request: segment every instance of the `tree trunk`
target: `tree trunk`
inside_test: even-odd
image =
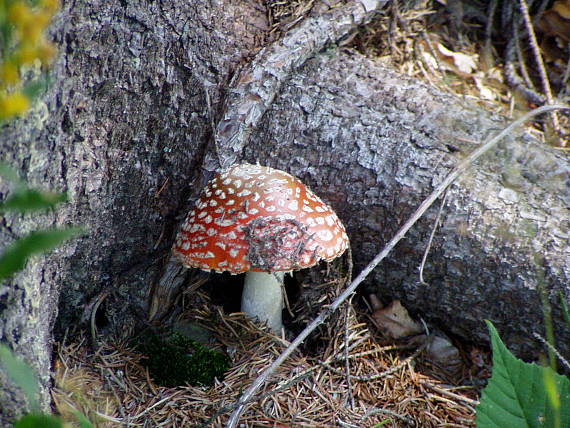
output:
[[[110,333],[127,330],[146,315],[149,287],[167,261],[175,230],[215,168],[242,160],[270,165],[296,174],[334,207],[347,226],[357,269],[365,264],[455,163],[476,146],[462,139],[480,141],[505,125],[503,121],[447,95],[410,80],[333,43],[370,18],[380,3],[369,0],[315,13],[263,51],[258,51],[270,38],[266,9],[250,1],[186,2],[140,2],[78,1],[64,5],[52,31],[61,53],[54,67],[51,87],[26,118],[0,128],[1,158],[20,170],[30,184],[67,192],[71,201],[61,209],[43,216],[7,217],[0,228],[0,246],[36,228],[67,224],[84,225],[89,233],[44,257],[35,259],[0,292],[0,338],[35,367],[41,379],[43,404],[47,405],[53,328],[59,336],[85,326],[94,302],[103,292],[112,291],[98,310]],[[450,190],[424,275],[429,285],[419,284],[417,268],[438,209],[432,209],[373,276],[367,285],[388,299],[399,298],[415,313],[440,324],[442,328],[473,340],[487,340],[482,318],[495,321],[508,344],[521,355],[533,356],[539,348],[529,334],[543,329],[538,286],[552,298],[558,290],[569,300],[570,264],[568,241],[568,159],[524,135],[513,138],[480,162]],[[21,409],[17,392],[1,377],[0,424],[5,426]],[[553,305],[560,350],[569,355],[570,336],[562,330],[558,305]]]

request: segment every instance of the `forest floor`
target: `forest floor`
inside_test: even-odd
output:
[[[240,421],[240,426],[313,427],[402,427],[474,426],[475,410],[480,390],[490,373],[489,351],[472,345],[463,344],[412,319],[400,305],[391,305],[371,312],[359,297],[331,316],[278,370],[247,408]],[[307,275],[291,305],[295,317],[285,317],[286,336],[279,337],[240,314],[223,311],[224,302],[212,303],[213,288],[218,286],[215,278],[184,299],[184,310],[176,316],[176,326],[185,325],[186,336],[201,341],[209,348],[224,352],[230,359],[229,369],[210,384],[188,385],[184,379],[178,384],[167,382],[161,386],[147,359],[136,347],[129,332],[114,339],[98,337],[95,329],[80,342],[58,345],[53,395],[57,410],[67,420],[73,420],[75,411],[83,413],[99,427],[128,426],[190,426],[223,427],[242,392],[287,346],[295,333],[343,291],[349,278],[343,277],[333,265],[319,271],[317,284]],[[170,367],[175,353],[165,352],[159,367]]]

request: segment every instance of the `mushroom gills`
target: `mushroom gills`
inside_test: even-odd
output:
[[[266,322],[273,332],[280,334],[282,327],[283,294],[282,287],[285,272],[257,272],[249,271],[246,275],[241,303],[241,310],[252,318],[256,318],[262,322]]]

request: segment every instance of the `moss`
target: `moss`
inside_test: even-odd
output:
[[[136,349],[145,356],[141,362],[149,371],[150,375],[157,384],[161,386],[171,387],[186,384],[208,386],[213,384],[214,378],[221,379],[228,368],[230,363],[229,357],[222,352],[211,350],[176,332],[171,332],[160,336],[154,333],[145,333],[137,340]]]

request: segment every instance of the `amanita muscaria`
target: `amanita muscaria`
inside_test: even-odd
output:
[[[179,232],[172,252],[185,266],[235,274],[247,272],[242,299],[242,311],[267,323],[274,331],[279,332],[282,327],[281,317],[283,306],[282,283],[285,272],[310,267],[322,260],[329,261],[344,253],[349,243],[344,227],[334,211],[300,181],[288,173],[268,167],[241,163],[224,170],[207,184],[194,208],[188,215]]]

